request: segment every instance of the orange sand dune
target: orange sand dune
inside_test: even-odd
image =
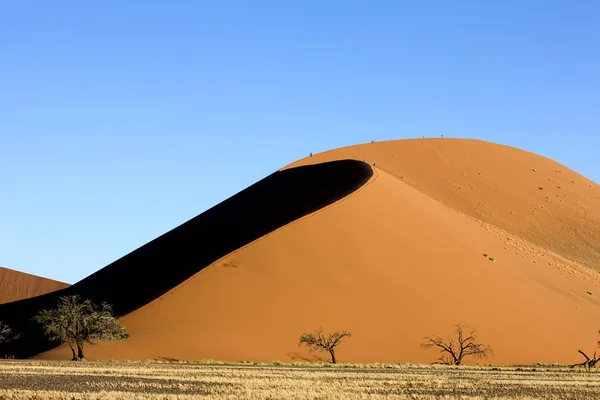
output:
[[[69,286],[68,284],[40,277],[1,267],[0,268],[0,304],[37,296],[62,289]]]
[[[363,144],[329,151],[295,162],[291,167],[338,159],[350,159],[365,160],[447,206],[527,239],[536,244],[600,270],[600,189],[599,185],[551,159],[511,147],[477,140],[457,139],[414,139]]]
[[[219,260],[159,298],[122,318],[132,337],[126,342],[95,347],[87,351],[90,358],[125,359],[153,359],[294,360],[309,359],[313,356],[298,346],[299,334],[321,326],[326,330],[343,329],[352,331],[353,337],[339,349],[338,357],[341,362],[431,362],[438,356],[434,350],[425,351],[419,347],[423,336],[432,334],[449,335],[453,323],[460,322],[478,328],[481,339],[496,350],[489,363],[566,363],[578,360],[577,348],[594,349],[600,318],[600,275],[570,258],[598,267],[600,191],[597,185],[549,159],[508,147],[477,141],[443,139],[377,143],[337,150],[300,161],[293,166],[339,158],[350,157],[375,162],[374,175],[366,185],[337,202],[278,229]],[[69,350],[59,347],[40,356],[47,358],[69,358]]]

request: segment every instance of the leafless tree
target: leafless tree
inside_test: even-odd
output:
[[[331,357],[331,363],[336,364],[335,350],[339,345],[343,343],[344,339],[351,337],[351,333],[347,331],[337,331],[331,334],[327,335],[323,333],[322,328],[320,328],[311,333],[303,333],[300,337],[299,345],[304,345],[308,347],[309,351],[327,351]]]
[[[587,360],[581,363],[572,365],[572,368],[579,366],[582,366],[589,370],[590,368],[595,367],[595,366],[599,361],[600,363],[600,357],[597,357],[595,351],[592,358],[588,357],[582,350],[578,350],[579,353],[583,355],[586,359]]]
[[[113,315],[111,306],[105,303],[98,306],[90,300],[81,300],[79,295],[60,297],[57,309],[43,310],[36,315],[35,320],[43,326],[46,334],[50,339],[59,341],[68,344],[72,352],[72,360],[81,360],[85,359],[83,348],[85,344],[94,344],[101,342],[116,341],[126,339],[129,335],[123,326],[117,321]]]
[[[595,367],[598,362],[600,362],[600,356],[596,356],[596,352],[595,351],[592,358],[588,357],[586,353],[585,354],[582,350],[578,350],[578,352],[584,356],[586,360],[584,362],[572,365],[572,368],[579,366],[582,366],[589,370],[590,368]],[[597,343],[598,346],[600,346],[600,339]],[[600,335],[600,330],[599,333]]]
[[[469,356],[473,356],[477,358],[486,358],[493,353],[491,347],[483,344],[477,343],[476,331],[472,330],[469,334],[464,333],[463,329],[467,327],[458,323],[455,327],[455,332],[456,336],[446,341],[439,337],[425,337],[421,347],[427,349],[434,347],[439,348],[441,355],[439,359],[442,363],[449,365],[461,365],[464,358]]]

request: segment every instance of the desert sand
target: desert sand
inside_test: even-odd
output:
[[[14,400],[177,400],[187,399],[220,400],[224,399],[247,400],[267,399],[290,400],[340,399],[349,400],[379,399],[394,400],[425,400],[450,399],[473,400],[491,399],[498,400],[565,400],[596,399],[600,397],[600,374],[596,371],[575,370],[564,367],[539,368],[539,366],[509,367],[465,366],[458,368],[423,365],[390,364],[366,365],[358,364],[323,368],[321,364],[282,365],[203,363],[91,362],[62,362],[27,360],[0,363],[0,398]]]
[[[0,267],[0,304],[33,297],[62,289],[69,286],[68,284],[36,276],[6,268]]]
[[[452,139],[416,139],[372,143],[342,148],[315,155],[293,163],[290,167],[338,159],[351,159],[364,160],[448,207],[496,226],[564,256],[600,270],[600,185],[548,158],[511,147],[478,140]]]
[[[299,334],[322,326],[325,331],[345,328],[354,336],[337,351],[339,362],[432,362],[438,352],[419,348],[423,335],[450,335],[453,324],[459,322],[478,329],[480,340],[492,346],[496,354],[482,362],[496,364],[537,363],[570,363],[579,361],[578,348],[593,352],[600,323],[600,186],[550,159],[513,148],[474,140],[420,139],[365,144],[318,154],[292,164],[287,169],[339,159],[366,160],[374,172],[368,182],[337,201],[271,231],[206,266],[198,265],[199,272],[154,300],[120,319],[132,334],[126,342],[89,348],[88,358],[115,359],[200,359],[282,361],[314,359],[315,355],[298,346]],[[57,348],[40,355],[44,359],[68,359],[69,349]],[[163,275],[177,269],[177,264],[164,265]]]

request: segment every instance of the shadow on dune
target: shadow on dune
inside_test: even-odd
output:
[[[0,355],[13,355],[18,358],[30,357],[54,346],[44,339],[38,326],[31,322],[31,318],[41,309],[55,307],[60,296],[78,294],[98,302],[105,301],[113,305],[116,314],[121,316],[133,311],[157,298],[220,258],[245,245],[291,222],[331,204],[358,189],[369,180],[373,172],[368,164],[352,160],[341,160],[280,171],[276,172],[187,222],[155,239],[68,288],[37,297],[0,305],[0,319],[22,334],[21,338],[0,345]]]

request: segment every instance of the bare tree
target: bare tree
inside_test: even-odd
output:
[[[588,357],[582,350],[578,350],[579,353],[583,355],[586,359],[587,360],[581,363],[572,365],[571,369],[578,366],[582,366],[589,370],[590,368],[595,367],[598,362],[600,362],[600,357],[597,357],[595,351],[592,358]]]
[[[479,358],[487,358],[493,352],[490,346],[477,343],[476,331],[472,330],[468,335],[463,332],[464,325],[456,324],[455,329],[456,337],[446,341],[439,337],[424,337],[424,343],[420,346],[425,349],[436,347],[440,349],[441,355],[439,359],[442,363],[449,365],[461,365],[464,358],[469,356],[473,356]]]
[[[81,360],[85,359],[83,348],[87,344],[93,345],[99,342],[117,341],[125,339],[129,336],[126,330],[115,318],[110,305],[103,303],[99,306],[88,300],[81,301],[80,295],[60,297],[57,309],[43,310],[36,315],[35,320],[43,326],[46,334],[49,338],[69,345],[72,353],[72,360]]]
[[[590,368],[595,367],[598,362],[600,362],[600,356],[597,357],[595,351],[592,358],[588,357],[586,353],[585,354],[582,350],[578,350],[578,352],[584,356],[586,360],[584,362],[572,365],[572,368],[579,366],[582,366],[589,370]],[[597,343],[598,346],[600,346],[600,339]],[[600,330],[599,333],[600,335]]]
[[[337,331],[331,334],[327,335],[323,333],[322,328],[320,328],[311,333],[303,333],[300,337],[299,346],[304,345],[308,347],[309,351],[327,351],[331,357],[331,363],[336,364],[335,350],[339,345],[343,343],[344,339],[351,337],[351,333],[346,331]]]

